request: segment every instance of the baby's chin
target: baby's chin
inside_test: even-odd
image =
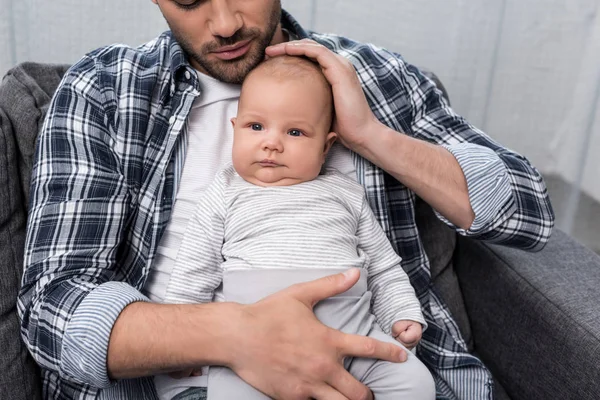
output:
[[[265,187],[290,186],[305,182],[305,181],[289,177],[271,178],[253,175],[245,176],[247,177],[242,176],[245,180],[255,185]]]
[[[239,174],[242,178],[251,183],[258,186],[268,187],[279,186],[290,186],[313,180],[317,176],[306,176],[289,174],[284,172],[281,167],[277,167],[273,168],[262,168],[247,174]]]

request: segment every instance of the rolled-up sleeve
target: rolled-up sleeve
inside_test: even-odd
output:
[[[461,168],[466,179],[470,203],[474,213],[475,218],[470,228],[466,230],[455,227],[460,233],[467,235],[483,232],[494,225],[497,215],[515,213],[515,204],[508,171],[505,165],[497,154],[489,148],[470,143],[459,143],[459,144],[443,146],[454,156]],[[451,225],[449,221],[440,214],[436,212],[439,218]]]
[[[410,111],[410,118],[402,120],[407,134],[426,141],[443,146],[454,155],[462,169],[466,179],[472,208],[475,214],[475,220],[469,230],[464,230],[452,224],[438,214],[441,219],[461,234],[471,236],[487,241],[533,251],[541,250],[549,239],[554,225],[554,214],[543,178],[525,157],[501,145],[453,111],[433,81],[426,77],[415,67],[405,63],[399,55],[396,60],[402,80],[401,85],[411,102],[406,109]]]
[[[108,282],[98,286],[83,299],[73,313],[63,337],[61,373],[72,380],[99,388],[109,386],[113,383],[108,375],[107,364],[108,345],[112,329],[122,310],[131,303],[142,301],[149,301],[149,299],[131,286],[120,282]]]

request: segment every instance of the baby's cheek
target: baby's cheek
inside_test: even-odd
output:
[[[244,173],[247,168],[246,156],[245,156],[244,152],[238,150],[234,147],[233,151],[232,152],[232,162],[233,166],[237,173],[241,175],[245,175]]]
[[[311,158],[307,158],[305,164],[305,175],[311,179],[312,179],[316,178],[319,174],[322,168],[323,164],[321,159],[312,157]]]

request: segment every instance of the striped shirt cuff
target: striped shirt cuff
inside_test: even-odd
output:
[[[76,309],[69,322],[63,340],[61,361],[61,372],[74,381],[90,385],[97,388],[105,388],[115,383],[108,377],[107,364],[107,356],[109,340],[113,325],[124,308],[131,303],[141,301],[149,302],[149,299],[131,286],[121,282],[107,282],[97,287],[86,296]]]
[[[456,227],[462,234],[471,235],[482,233],[494,224],[500,211],[508,202],[512,201],[513,195],[507,168],[504,163],[494,151],[489,148],[470,143],[460,143],[453,145],[444,145],[443,147],[452,153],[458,162],[466,178],[471,206],[475,214],[475,218],[469,230],[460,229]],[[454,226],[440,214],[436,212],[439,218],[448,224]]]

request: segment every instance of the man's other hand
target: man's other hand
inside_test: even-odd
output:
[[[324,325],[318,321],[313,312],[313,307],[320,301],[346,291],[356,283],[360,274],[356,268],[343,273],[333,275],[310,282],[294,285],[253,304],[241,306],[241,314],[231,326],[231,350],[229,367],[248,383],[274,399],[348,399],[352,400],[373,399],[371,391],[343,368],[344,357],[362,357],[379,359],[395,362],[404,362],[408,355],[398,346],[362,336],[345,334]]]

